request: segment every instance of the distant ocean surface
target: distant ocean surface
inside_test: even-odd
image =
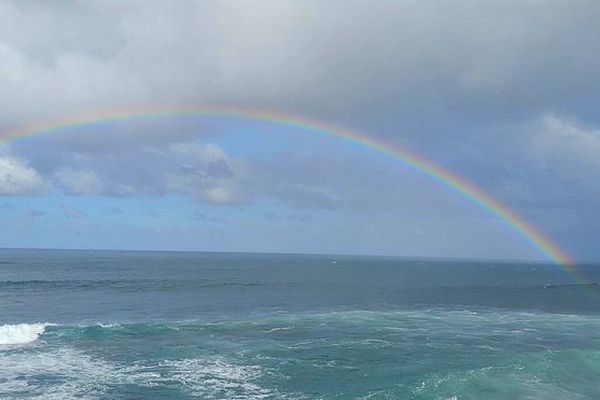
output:
[[[556,266],[542,264],[415,260],[386,258],[284,255],[155,252],[0,250],[0,399],[443,399],[600,399],[600,267],[582,267],[587,282],[577,282]]]

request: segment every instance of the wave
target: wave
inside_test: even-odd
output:
[[[75,338],[95,338],[110,335],[119,335],[123,336],[134,335],[149,335],[162,334],[183,329],[186,330],[194,330],[203,329],[206,325],[182,325],[176,322],[171,324],[157,323],[130,323],[102,322],[86,324],[66,324],[66,325],[44,322],[46,323],[34,323],[30,324],[24,323],[0,325],[0,345],[14,345],[31,343],[39,339],[43,334],[46,339],[51,340],[68,337]]]
[[[30,352],[13,352],[5,355],[2,359],[2,375],[0,379],[0,391],[10,399],[24,398],[23,393],[28,393],[27,398],[48,400],[61,399],[78,399],[91,400],[114,398],[114,390],[118,389],[128,392],[134,386],[140,397],[134,398],[154,398],[157,388],[171,394],[170,398],[184,398],[223,399],[283,399],[289,397],[273,388],[261,386],[261,380],[271,372],[256,365],[242,363],[238,360],[219,356],[207,356],[199,358],[168,359],[162,360],[142,360],[131,363],[126,363],[88,354],[83,351],[69,347],[63,347]]]
[[[444,372],[438,371],[429,373],[425,379],[413,387],[412,393],[415,398],[453,399],[462,398],[494,398],[561,399],[583,399],[598,398],[597,377],[600,371],[599,352],[592,349],[571,349],[554,351],[548,350],[521,354],[492,365],[486,365],[472,369],[457,369]]]
[[[324,397],[383,398],[426,398],[451,400],[461,398],[599,398],[596,384],[600,371],[600,355],[598,351],[600,318],[596,317],[529,313],[432,310],[422,311],[344,311],[303,314],[247,316],[243,320],[138,322],[82,321],[81,325],[49,325],[43,332],[43,342],[38,345],[4,349],[0,355],[1,362],[0,391],[9,398],[31,398],[49,400],[69,398],[88,399],[125,398],[127,394],[136,393],[139,398],[151,398],[157,390],[167,398],[242,399],[287,399],[312,398],[302,394],[325,390]],[[333,383],[329,387],[321,383],[296,385],[291,376],[324,377]],[[339,389],[332,386],[351,381],[356,382]],[[156,344],[170,344],[157,350]]]
[[[48,323],[40,323],[28,324],[22,323],[24,324],[8,324],[0,326],[0,345],[12,345],[25,344],[33,342],[42,334],[50,324]]]
[[[42,335],[48,343],[67,338],[80,338],[95,339],[111,337],[125,338],[134,335],[143,335],[147,337],[176,334],[228,335],[232,334],[247,335],[260,335],[278,337],[293,337],[304,334],[307,329],[339,329],[343,331],[357,329],[377,329],[390,335],[417,332],[426,327],[437,329],[443,326],[448,329],[453,328],[459,332],[468,331],[474,325],[485,329],[493,335],[510,335],[521,334],[534,335],[539,331],[546,330],[558,324],[567,326],[596,327],[600,326],[600,316],[594,315],[566,314],[535,312],[508,312],[496,309],[481,309],[477,312],[462,309],[433,308],[424,310],[337,310],[333,311],[259,314],[244,318],[235,317],[220,319],[143,321],[138,322],[116,321],[88,322],[71,324],[39,323],[27,324],[23,323],[0,325],[0,345],[24,344],[34,342]],[[363,343],[372,345],[376,343]]]

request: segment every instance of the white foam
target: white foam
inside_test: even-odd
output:
[[[30,343],[38,339],[38,338],[50,324],[46,323],[37,323],[33,324],[12,324],[0,325],[0,345],[13,345]]]
[[[120,324],[116,323],[98,323],[97,326],[108,329],[113,328],[117,328],[121,326]]]
[[[157,362],[145,362],[141,361],[126,365],[87,354],[83,351],[67,347],[59,348],[43,347],[34,351],[30,349],[8,352],[1,357],[0,398],[22,398],[25,392],[31,400],[60,400],[67,399],[94,400],[106,398],[109,390],[124,386],[134,385],[143,388],[151,388],[162,387],[174,389],[194,398],[212,399],[253,400],[282,399],[287,398],[276,391],[259,385],[260,378],[270,373],[255,365],[241,365],[224,358],[211,358],[172,360],[165,360]],[[30,378],[37,376],[48,376],[49,380]]]
[[[167,367],[168,371],[167,379],[177,381],[187,393],[195,397],[208,398],[251,399],[262,399],[281,398],[273,392],[256,384],[255,381],[263,375],[261,368],[254,365],[238,365],[229,363],[223,359],[200,359],[168,360],[161,363],[161,367]]]
[[[292,326],[286,326],[284,327],[277,327],[267,330],[263,331],[265,332],[269,332],[269,333],[278,331],[291,330],[295,328]]]
[[[161,378],[158,374],[147,371],[135,365],[131,366],[125,366],[90,356],[81,351],[70,348],[61,348],[48,350],[13,352],[3,355],[1,365],[2,374],[0,378],[0,392],[8,398],[16,399],[21,398],[23,393],[27,393],[29,398],[39,400],[61,400],[68,399],[95,400],[105,397],[106,390],[112,385],[145,385],[148,381]],[[48,383],[43,380],[28,378],[40,375],[54,377]]]

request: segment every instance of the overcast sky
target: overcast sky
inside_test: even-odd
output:
[[[126,1],[0,1],[0,132],[47,120],[103,110],[181,104],[211,104],[278,111],[358,130],[416,153],[470,181],[525,218],[576,259],[600,261],[600,78],[600,3],[596,1],[473,1],[433,2],[279,1]],[[543,258],[524,239],[462,197],[377,154],[297,129],[245,119],[171,116],[90,125],[0,144],[0,246],[9,247],[109,248],[385,254],[415,256],[533,259]]]

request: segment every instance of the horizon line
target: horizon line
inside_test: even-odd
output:
[[[289,251],[278,251],[206,250],[174,249],[121,248],[87,247],[76,248],[70,247],[31,247],[27,246],[15,247],[8,247],[0,246],[0,251],[12,250],[23,251],[65,251],[82,252],[86,251],[99,252],[128,252],[151,253],[196,253],[229,254],[263,255],[300,256],[344,257],[377,258],[400,259],[408,261],[445,261],[468,262],[494,262],[507,264],[522,263],[544,265],[556,265],[550,260],[546,260],[541,258],[535,259],[501,258],[491,258],[460,256],[437,256],[415,255],[407,255],[372,253],[371,254],[359,253],[340,253]],[[573,260],[577,266],[595,264],[600,265],[600,260]]]

